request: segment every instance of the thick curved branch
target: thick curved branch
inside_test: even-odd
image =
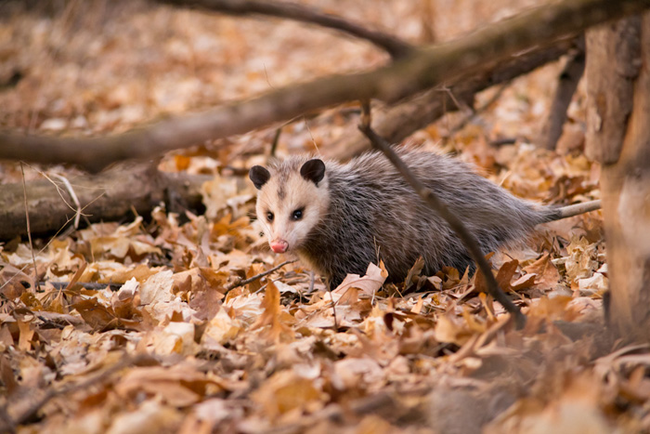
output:
[[[313,24],[320,26],[337,30],[358,38],[367,40],[390,54],[393,59],[401,58],[412,52],[414,47],[394,36],[367,28],[338,16],[319,11],[315,9],[295,3],[246,0],[160,0],[161,2],[181,6],[188,6],[235,15],[263,15],[289,19],[296,21]]]
[[[457,111],[457,106],[452,102],[451,93],[456,100],[468,105],[472,105],[475,95],[479,92],[495,85],[506,83],[515,78],[530,72],[541,66],[558,59],[573,47],[574,39],[561,39],[551,46],[538,48],[516,56],[504,62],[473,71],[471,76],[447,85],[447,90],[432,89],[409,100],[384,111],[373,110],[373,129],[391,143],[398,143],[416,131],[425,127],[447,113]],[[366,137],[355,125],[350,125],[337,141],[321,149],[324,157],[346,161],[370,149],[371,145]]]
[[[488,64],[495,64],[518,52],[537,46],[542,41],[551,42],[562,36],[575,35],[592,25],[615,19],[650,7],[650,0],[564,0],[558,3],[529,11],[482,29],[456,41],[426,49],[422,49],[386,67],[370,72],[326,77],[311,82],[283,88],[259,97],[222,106],[203,113],[174,118],[137,130],[114,136],[86,139],[59,138],[0,133],[0,158],[24,160],[45,163],[73,163],[92,171],[97,171],[116,161],[132,158],[144,158],[170,150],[189,147],[205,141],[242,133],[315,110],[353,100],[367,100],[374,98],[392,102],[447,81],[466,77],[474,70]]]

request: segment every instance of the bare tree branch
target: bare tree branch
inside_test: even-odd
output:
[[[364,104],[364,113],[359,128],[371,142],[374,148],[381,151],[391,162],[413,189],[431,209],[438,213],[449,225],[463,243],[485,279],[489,294],[496,300],[503,305],[506,310],[512,314],[518,328],[523,328],[527,319],[520,309],[505,294],[498,285],[491,268],[484,256],[474,235],[469,231],[458,217],[452,213],[444,202],[418,179],[396,153],[392,149],[389,142],[375,133],[370,126],[369,105]]]
[[[181,6],[188,6],[235,15],[263,15],[289,19],[296,21],[313,24],[337,30],[370,42],[389,53],[393,59],[405,57],[413,51],[414,47],[394,36],[368,28],[335,15],[325,13],[309,7],[294,3],[282,2],[273,2],[249,0],[160,0],[161,2]]]
[[[549,112],[548,118],[542,129],[539,139],[539,146],[546,149],[554,150],[561,135],[567,118],[567,110],[584,72],[585,64],[584,37],[581,37],[577,49],[569,55],[563,69],[560,74],[556,91]]]
[[[373,109],[373,129],[381,136],[392,143],[400,142],[414,132],[425,127],[447,113],[456,111],[457,107],[451,102],[450,93],[458,100],[470,106],[475,96],[479,92],[492,86],[509,82],[513,79],[557,59],[568,52],[574,44],[574,38],[560,40],[549,47],[538,47],[525,53],[514,57],[497,65],[490,65],[473,71],[472,75],[448,84],[448,93],[438,89],[432,89],[409,100],[384,111]],[[345,161],[370,149],[371,145],[364,134],[354,125],[350,125],[342,135],[340,139],[321,150],[325,158],[334,158]]]
[[[650,0],[564,0],[557,3],[528,11],[499,23],[493,24],[456,41],[421,50],[386,67],[370,72],[325,77],[311,82],[282,88],[259,97],[226,105],[201,113],[168,119],[148,127],[113,136],[98,138],[58,138],[43,136],[26,136],[13,133],[0,133],[0,158],[23,160],[45,163],[73,163],[92,171],[100,170],[113,162],[133,158],[144,158],[174,149],[190,147],[205,141],[242,133],[308,112],[352,100],[367,100],[373,98],[393,102],[446,81],[467,77],[472,71],[486,64],[495,64],[518,52],[532,48],[543,42],[549,43],[560,37],[577,34],[592,25],[615,19],[650,7]]]

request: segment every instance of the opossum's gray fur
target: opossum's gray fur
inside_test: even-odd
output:
[[[433,275],[444,266],[452,266],[461,271],[474,266],[463,244],[444,221],[422,201],[383,154],[373,152],[361,156],[344,165],[329,160],[325,162],[330,201],[329,210],[311,230],[296,252],[312,263],[327,280],[331,288],[337,287],[348,273],[364,274],[370,262],[378,263],[378,259],[383,260],[391,280],[401,282],[420,255],[425,259],[424,274]],[[472,167],[456,159],[439,154],[401,149],[399,154],[416,176],[444,202],[475,236],[485,254],[496,250],[507,242],[524,238],[535,225],[560,218],[558,210],[541,206],[519,199],[474,172]],[[297,173],[309,157],[293,157],[281,162],[274,162],[268,167],[271,177],[287,177],[290,172]]]

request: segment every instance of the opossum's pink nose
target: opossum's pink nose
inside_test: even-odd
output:
[[[270,243],[270,245],[271,249],[276,253],[282,253],[286,252],[289,246],[288,242],[284,240],[276,240]]]

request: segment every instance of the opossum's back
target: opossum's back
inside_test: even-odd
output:
[[[433,273],[446,265],[453,266],[462,270],[472,264],[464,246],[443,220],[422,201],[383,155],[374,153],[362,156],[349,164],[330,171],[330,183],[331,197],[344,197],[348,214],[366,216],[373,240],[373,253],[379,250],[379,257],[385,261],[390,277],[394,280],[402,279],[418,257],[423,256],[426,264],[425,272]],[[535,225],[545,220],[544,211],[536,209],[529,203],[516,198],[506,191],[475,173],[471,167],[457,160],[437,154],[401,150],[400,155],[415,174],[429,188],[440,197],[478,239],[484,253],[496,250],[501,245],[509,241],[523,238]],[[361,256],[368,258],[368,252],[363,252]]]

